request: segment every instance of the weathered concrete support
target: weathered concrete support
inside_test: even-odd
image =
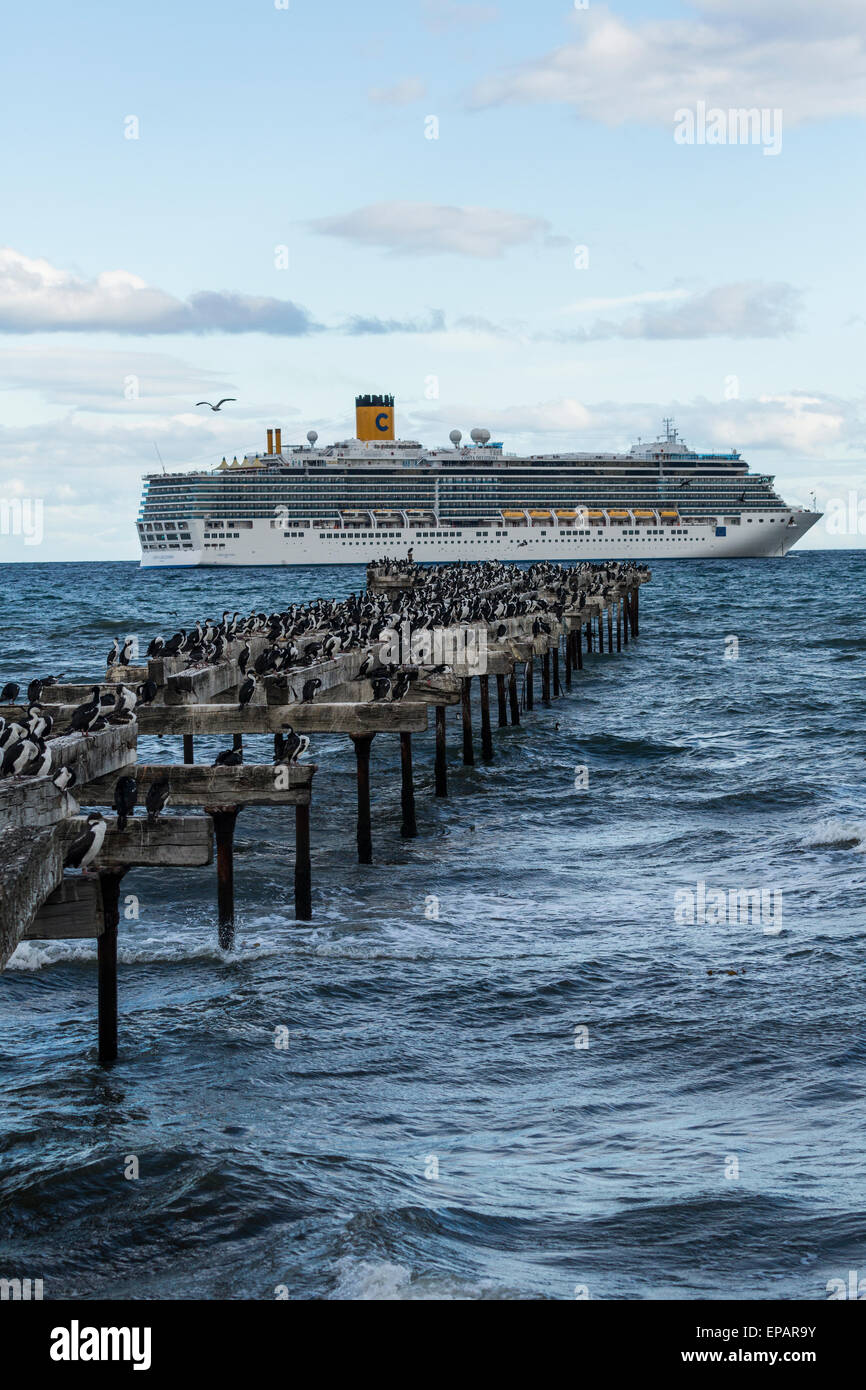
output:
[[[411,733],[405,732],[400,734],[401,770],[401,807],[402,815],[401,834],[402,838],[413,838],[417,836],[416,812],[413,781]]]
[[[194,764],[194,737],[190,734],[183,734],[183,758],[184,764]]]
[[[98,1061],[101,1066],[108,1066],[117,1058],[118,1044],[117,948],[118,937],[120,884],[124,871],[100,872],[99,881],[104,925],[103,930],[97,941],[98,979]]]
[[[486,674],[479,677],[480,695],[481,725],[482,759],[486,762],[492,762],[494,757],[490,716],[489,695],[489,678]]]
[[[504,673],[496,675],[497,689],[498,713],[498,726],[501,727],[507,726],[508,720],[508,716],[506,696],[506,678]]]
[[[370,789],[370,752],[374,734],[351,735],[355,750],[357,771],[357,840],[358,862],[364,864],[372,864],[372,847]]]
[[[529,659],[525,664],[525,710],[532,710],[534,707],[534,657],[531,655]]]
[[[435,764],[434,768],[435,784],[435,797],[447,797],[447,758],[446,735],[446,706],[441,705],[435,707]]]
[[[0,877],[0,970],[5,965],[48,897],[62,881],[62,842],[60,830],[56,826],[43,829],[29,827],[11,828],[0,834],[0,864],[5,872]]]
[[[471,687],[471,677],[463,677],[461,684],[462,721],[463,743],[463,765],[474,765],[474,754],[472,734]]]
[[[551,700],[550,656],[549,649],[543,653],[541,660],[542,686],[542,701],[545,705],[549,705]]]
[[[512,726],[520,724],[519,700],[516,673],[513,669],[509,677],[508,691],[511,722]]]
[[[312,919],[310,837],[310,804],[295,806],[295,858],[294,881],[295,915],[297,920],[306,921]]]

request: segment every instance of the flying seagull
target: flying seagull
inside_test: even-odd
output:
[[[223,398],[215,404],[207,401],[200,401],[196,403],[196,406],[207,405],[215,412],[220,410],[221,406],[226,403],[236,401],[237,398]]]

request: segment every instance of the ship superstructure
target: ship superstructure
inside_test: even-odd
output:
[[[402,556],[411,548],[416,561],[505,558],[518,560],[559,559],[782,556],[820,517],[817,511],[791,507],[775,492],[771,475],[752,473],[739,452],[695,452],[682,441],[670,418],[658,440],[634,445],[627,453],[575,452],[513,456],[484,429],[472,429],[468,444],[455,429],[447,447],[425,448],[420,442],[395,438],[393,396],[368,395],[356,397],[356,438],[320,447],[314,430],[303,444],[283,445],[280,428],[268,430],[266,448],[206,471],[152,474],[145,477],[138,527],[143,566],[204,565],[293,565],[359,563],[384,554]]]

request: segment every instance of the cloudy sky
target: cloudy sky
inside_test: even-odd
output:
[[[394,391],[402,435],[442,443],[452,427],[488,426],[509,450],[626,447],[670,414],[695,446],[736,446],[794,502],[829,502],[866,487],[863,270],[866,7],[861,0],[623,0],[575,5],[574,0],[369,0],[173,0],[137,7],[91,0],[82,8],[51,0],[6,11],[0,67],[4,94],[0,263],[0,500],[43,498],[46,540],[37,548],[0,533],[0,559],[137,558],[134,524],[142,472],[210,465],[263,444],[266,426],[281,424],[284,440],[349,435],[356,391]],[[763,109],[765,132],[755,143],[712,140],[714,110]],[[866,535],[830,535],[819,527],[811,544],[866,544]],[[239,398],[218,416],[193,404],[218,394]]]

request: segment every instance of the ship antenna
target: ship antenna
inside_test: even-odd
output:
[[[153,441],[154,447],[159,461],[162,467],[163,475],[166,472],[165,465],[156,441]]]

